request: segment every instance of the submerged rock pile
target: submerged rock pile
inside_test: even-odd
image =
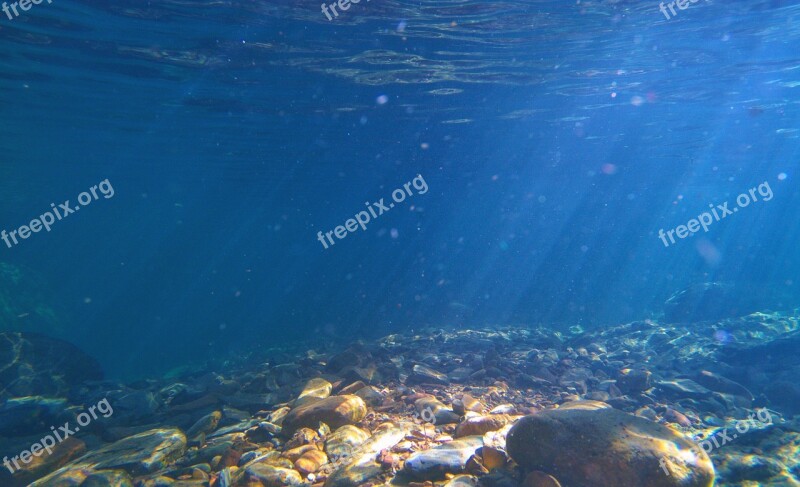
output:
[[[94,422],[12,473],[2,468],[0,485],[22,486],[257,487],[302,486],[335,487],[398,485],[417,487],[447,486],[604,487],[614,486],[695,487],[720,486],[800,485],[800,418],[791,418],[798,406],[773,391],[769,380],[777,376],[795,386],[799,365],[790,348],[798,327],[798,316],[756,314],[724,321],[666,326],[653,322],[638,322],[589,334],[577,329],[571,336],[545,329],[434,330],[412,336],[392,335],[372,343],[358,343],[331,353],[311,351],[289,360],[274,361],[224,372],[195,374],[176,379],[121,385],[103,381],[85,382],[65,398],[29,397],[27,407],[47,409],[51,418],[73,417],[87,405],[107,397],[115,412]],[[3,455],[21,452],[44,435],[49,424],[40,422],[21,435],[0,439]],[[0,406],[0,425],[11,405]]]

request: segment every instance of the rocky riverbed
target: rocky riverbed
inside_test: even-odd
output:
[[[304,486],[336,487],[389,485],[434,486],[618,487],[623,486],[800,486],[800,365],[798,313],[756,313],[744,317],[678,325],[644,321],[588,332],[575,327],[567,334],[543,328],[432,329],[329,349],[312,349],[293,355],[282,352],[259,363],[120,385],[69,369],[70,377],[38,380],[33,358],[26,360],[36,346],[17,346],[0,356],[6,364],[0,419],[0,449],[13,461],[0,471],[0,486],[249,486]],[[84,426],[48,449],[21,456],[57,426],[64,424]],[[106,399],[111,414],[79,416]],[[14,333],[15,344],[30,337]],[[65,394],[65,379],[74,382]]]

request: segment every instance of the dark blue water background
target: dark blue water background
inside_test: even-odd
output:
[[[3,329],[26,327],[68,339],[99,358],[110,375],[136,376],[243,354],[254,348],[286,346],[305,339],[350,340],[430,325],[461,327],[494,324],[598,327],[657,316],[670,293],[697,281],[726,280],[796,295],[800,267],[797,177],[800,143],[800,3],[775,1],[700,1],[667,21],[654,1],[364,1],[329,22],[314,1],[55,1],[34,6],[17,19],[0,18],[0,227],[11,230],[108,177],[116,192],[11,249],[0,245],[0,259],[41,277],[43,300],[57,312],[61,326],[3,322]],[[665,247],[656,235],[767,180],[775,195],[711,226],[708,232]],[[429,187],[327,250],[316,240],[317,231],[328,231],[421,173]]]

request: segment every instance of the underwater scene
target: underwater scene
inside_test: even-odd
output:
[[[800,0],[0,0],[0,487],[380,487],[800,487],[800,66]]]

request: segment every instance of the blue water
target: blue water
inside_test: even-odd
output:
[[[697,282],[729,281],[796,297],[800,267],[797,174],[800,151],[800,2],[776,1],[697,2],[667,21],[656,1],[363,1],[329,22],[317,2],[56,0],[35,5],[15,18],[0,17],[0,192],[0,228],[10,232],[62,202],[107,179],[115,192],[12,247],[0,243],[0,261],[21,268],[55,318],[46,320],[26,303],[0,328],[38,331],[64,338],[96,356],[109,376],[160,374],[177,367],[240,356],[254,349],[287,346],[306,340],[350,340],[429,326],[456,327],[514,324],[597,327],[658,316],[671,293]],[[658,235],[766,181],[775,197],[753,203],[693,236],[665,247]],[[326,249],[316,236],[331,230],[420,175],[429,191],[414,195]]]

